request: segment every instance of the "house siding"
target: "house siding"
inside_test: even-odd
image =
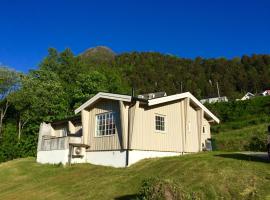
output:
[[[203,123],[202,121],[204,128],[205,126],[205,133],[202,132],[202,138],[201,142],[204,143],[205,146],[205,140],[211,138],[211,135],[210,124],[204,117],[203,119]]]
[[[132,126],[130,146],[131,149],[146,150],[151,151],[165,151],[182,152],[182,148],[183,120],[184,116],[182,105],[184,101],[183,100],[160,106],[146,107],[141,106],[137,103],[132,111],[131,117],[133,117],[131,127]],[[159,132],[155,130],[155,114],[164,115],[165,117],[165,132]]]
[[[187,127],[186,135],[185,148],[185,152],[198,152],[199,150],[199,135],[198,124],[199,120],[198,119],[197,112],[193,107],[189,106],[188,107]]]
[[[84,124],[83,129],[86,125],[88,127],[87,134],[87,143],[90,147],[89,146],[88,151],[92,151],[113,150],[118,150],[123,149],[123,148],[121,144],[123,144],[122,139],[123,139],[120,120],[120,115],[119,102],[114,100],[102,100],[98,102],[88,111],[88,117],[85,119],[89,121],[87,122],[83,121]],[[115,119],[116,127],[116,134],[108,136],[106,136],[96,137],[96,115],[101,114],[107,112],[113,112],[115,113],[116,121]]]
[[[210,137],[210,124],[203,116],[204,112],[200,109],[192,107],[188,98],[180,100],[174,102],[166,103],[156,106],[151,106],[149,107],[139,103],[138,101],[133,105],[121,101],[111,100],[101,100],[95,104],[90,109],[82,111],[83,129],[83,135],[85,143],[90,146],[86,151],[95,151],[126,150],[129,142],[129,148],[133,150],[153,151],[174,152],[197,152],[202,150],[202,144],[206,139]],[[96,137],[96,115],[108,112],[114,112],[116,117],[116,135]],[[155,116],[156,114],[165,116],[165,132],[160,132],[155,130]],[[206,134],[202,134],[202,127],[206,126]],[[130,118],[130,124],[128,124],[128,118]],[[128,132],[130,133],[128,138]]]

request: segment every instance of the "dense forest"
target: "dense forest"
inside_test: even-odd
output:
[[[188,59],[152,52],[133,52],[116,55],[113,51],[105,47],[96,47],[88,50],[79,55],[74,55],[69,48],[60,53],[56,49],[50,48],[47,55],[35,70],[31,70],[26,74],[17,72],[5,66],[0,67],[0,162],[18,157],[35,155],[38,130],[39,124],[43,121],[48,121],[65,118],[74,115],[74,109],[99,91],[130,94],[131,88],[135,88],[136,94],[160,91],[165,91],[170,94],[188,91],[194,94],[197,98],[201,98],[217,96],[216,84],[218,83],[221,95],[226,96],[231,100],[238,98],[246,92],[258,93],[265,89],[270,88],[270,55],[255,55],[231,59],[222,58],[212,59],[206,59],[199,57],[192,59]]]

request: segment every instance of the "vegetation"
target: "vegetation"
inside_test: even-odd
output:
[[[212,137],[213,135],[214,148],[218,150],[233,151],[266,151],[267,139],[267,128],[270,124],[270,97],[257,97],[251,100],[243,101],[235,101],[220,103],[206,105],[213,112],[221,119],[221,123],[217,125],[212,126]]]
[[[195,59],[186,59],[173,56],[150,52],[134,52],[117,55],[106,47],[91,48],[76,57],[69,48],[60,53],[51,47],[48,51],[48,55],[41,62],[38,68],[26,74],[21,74],[5,67],[0,67],[0,151],[0,162],[11,159],[30,155],[35,156],[38,128],[41,122],[69,117],[74,115],[74,109],[99,91],[129,94],[133,86],[137,94],[158,91],[165,91],[170,94],[189,91],[199,98],[217,96],[216,83],[220,84],[220,93],[227,96],[231,99],[238,97],[248,91],[256,93],[270,87],[270,55],[254,55],[231,59],[220,58],[216,59],[204,59],[199,57]],[[270,106],[266,99],[262,98],[252,105],[247,103],[235,102],[224,104],[215,105],[211,108],[223,121],[222,125],[214,127],[214,132],[229,131],[244,127],[248,124],[258,124],[268,122]],[[255,112],[256,118],[253,117]]]
[[[115,168],[91,165],[89,164],[80,164],[64,167],[60,165],[45,165],[37,164],[33,158],[19,159],[0,164],[0,199],[36,199],[93,199],[97,200],[116,199],[120,200],[125,199],[148,199],[154,195],[152,191],[158,189],[168,191],[178,191],[180,195],[190,196],[196,199],[270,199],[270,193],[269,189],[270,179],[270,165],[267,161],[241,154],[231,153],[211,152],[213,153],[204,153],[174,157],[144,160],[128,168]]]
[[[260,124],[234,130],[228,130],[223,132],[217,133],[212,134],[212,138],[214,150],[231,151],[261,151],[266,152],[267,142],[267,135],[268,133],[266,132],[268,124]]]

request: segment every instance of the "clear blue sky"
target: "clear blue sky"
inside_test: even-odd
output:
[[[165,0],[161,1],[155,0],[106,0],[45,0],[0,0],[0,63],[7,65],[18,70],[26,72],[30,69],[36,68],[38,64],[47,53],[48,47],[54,47],[61,51],[69,46],[76,55],[90,47],[101,45],[109,46],[117,53],[129,51],[155,51],[173,54],[183,57],[193,58],[197,56],[208,57],[225,57],[230,58],[244,54],[261,53],[270,53],[270,0],[254,0],[185,0]]]

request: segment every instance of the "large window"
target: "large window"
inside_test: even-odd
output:
[[[163,115],[157,115],[156,113],[155,118],[155,127],[156,131],[159,131],[164,132],[165,130],[165,116]]]
[[[105,113],[97,115],[96,116],[96,136],[105,136],[112,135],[116,133],[115,128],[116,130],[115,121],[115,114],[112,112],[107,112],[109,113]]]

